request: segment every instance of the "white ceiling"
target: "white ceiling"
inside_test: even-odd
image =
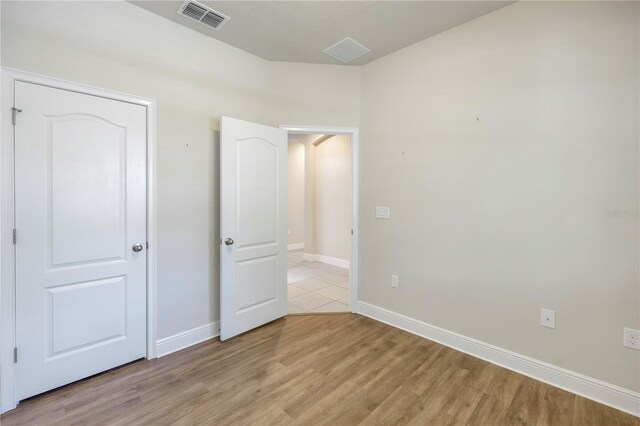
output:
[[[451,28],[512,3],[511,1],[199,1],[204,4],[232,18],[218,32],[175,13],[183,1],[164,0],[160,1],[130,1],[141,7],[159,15],[268,60],[293,62],[341,64],[321,51],[349,36],[369,48],[371,52],[349,63],[348,65],[362,65],[426,38]]]

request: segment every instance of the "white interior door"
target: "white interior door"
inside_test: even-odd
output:
[[[143,106],[22,82],[15,82],[15,106],[20,109],[15,128],[15,216],[17,234],[16,249],[16,343],[17,347],[16,384],[18,399],[23,399],[145,356],[146,344],[146,110]]]
[[[221,126],[221,337],[224,340],[286,315],[287,307],[287,134],[284,130],[230,118],[223,117]]]

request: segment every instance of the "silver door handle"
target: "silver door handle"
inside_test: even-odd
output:
[[[230,246],[234,244],[234,240],[231,238],[226,238],[225,240],[225,244],[228,246]]]
[[[137,243],[132,246],[132,250],[135,252],[139,252],[143,250],[143,245],[138,243]]]

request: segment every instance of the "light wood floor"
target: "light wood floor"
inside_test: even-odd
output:
[[[350,314],[290,316],[226,342],[210,341],[156,360],[136,362],[24,402],[15,410],[1,417],[2,426],[21,424],[118,424],[122,425],[143,424],[296,424],[313,425],[436,424],[509,425],[520,424],[587,425],[639,425],[637,418],[596,403],[364,317]]]

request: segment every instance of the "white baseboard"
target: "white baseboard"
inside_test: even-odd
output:
[[[318,254],[314,254],[304,253],[303,258],[307,261],[314,262],[319,262],[336,266],[343,268],[350,269],[350,261],[342,259],[326,256]]]
[[[640,417],[640,393],[636,392],[556,366],[447,330],[376,306],[365,302],[360,301],[358,312],[363,315],[452,348],[535,379],[633,415]]]
[[[158,340],[156,345],[157,357],[161,357],[188,347],[219,336],[220,332],[219,321],[216,321],[169,337]]]
[[[0,414],[2,414],[14,409],[17,408],[17,404],[14,402],[15,403],[6,404],[2,404],[0,407]]]
[[[314,260],[319,262],[328,264],[340,267],[349,269],[350,267],[350,262],[347,260],[332,257],[316,254],[314,256]]]
[[[304,249],[305,244],[303,243],[295,243],[293,244],[289,244],[288,246],[288,250],[291,251],[291,250]]]

